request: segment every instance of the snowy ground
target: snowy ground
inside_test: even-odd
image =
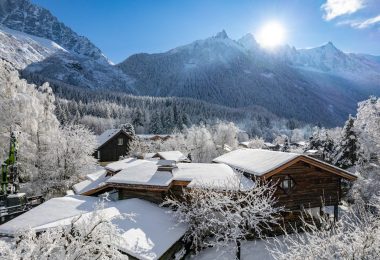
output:
[[[271,255],[269,251],[267,250],[266,246],[271,246],[263,240],[256,240],[254,241],[247,241],[242,243],[241,250],[241,259],[244,260],[260,259],[261,260],[270,260],[275,259]],[[235,260],[235,250],[232,245],[231,247],[221,249],[217,250],[216,248],[209,248],[204,250],[195,256],[191,256],[186,259],[191,260],[210,260],[214,259],[223,260]]]

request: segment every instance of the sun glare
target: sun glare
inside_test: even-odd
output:
[[[275,47],[284,43],[285,37],[285,30],[283,26],[280,23],[276,22],[271,22],[266,24],[258,31],[258,32],[256,36],[258,42],[262,47],[267,48],[271,48]]]

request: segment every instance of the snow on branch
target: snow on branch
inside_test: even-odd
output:
[[[184,188],[181,198],[171,196],[162,205],[171,207],[180,222],[189,224],[189,229],[184,238],[186,242],[191,244],[191,248],[197,252],[203,248],[210,246],[214,246],[220,248],[225,246],[232,242],[237,246],[249,235],[253,235],[260,237],[265,229],[269,229],[271,224],[275,224],[277,221],[276,214],[282,209],[274,207],[276,201],[274,195],[275,188],[273,184],[269,182],[266,183],[257,181],[255,186],[247,190],[240,189],[240,180],[236,179],[228,180],[228,185],[222,185],[210,187],[201,185],[190,189]]]
[[[120,252],[117,247],[118,243],[122,243],[119,229],[111,221],[106,212],[102,210],[101,204],[94,212],[88,215],[82,215],[72,220],[69,225],[50,228],[42,232],[37,232],[31,229],[17,234],[11,242],[0,241],[0,259],[50,259],[57,260],[64,259],[68,260],[83,259],[128,259],[128,257]]]
[[[379,197],[374,204],[366,204],[363,202],[357,202],[346,214],[342,216],[341,220],[335,223],[331,219],[322,217],[312,223],[308,223],[303,219],[303,228],[297,232],[268,240],[269,244],[267,247],[275,259],[332,259],[378,259],[380,254],[380,234]]]

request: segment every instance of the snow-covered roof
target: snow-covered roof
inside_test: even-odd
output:
[[[167,209],[161,208],[154,204],[140,199],[126,199],[128,200],[110,201],[106,201],[102,210],[107,212],[106,216],[112,218],[112,222],[120,229],[123,242],[118,247],[124,252],[140,259],[158,259],[175,243],[183,236],[187,228],[185,224],[179,224],[171,213]],[[75,195],[51,199],[44,203],[19,216],[0,226],[0,234],[12,235],[20,231],[31,228],[37,231],[42,231],[48,228],[65,225],[69,225],[74,218],[81,215],[90,213],[95,211],[99,198],[86,196]],[[120,215],[128,215],[128,218],[113,218]]]
[[[239,144],[242,146],[248,147],[250,142],[248,141],[244,141],[246,142],[240,142]]]
[[[213,160],[215,162],[224,163],[234,168],[240,169],[252,174],[259,176],[263,175],[300,156],[299,154],[274,151],[265,150],[261,149],[238,149],[218,157]]]
[[[106,185],[106,181],[109,177],[106,176],[107,173],[106,170],[101,170],[103,171],[98,171],[93,174],[90,174],[86,176],[87,179],[74,185],[73,184],[73,189],[76,194],[82,194],[91,190],[97,189],[102,187]]]
[[[312,150],[307,150],[306,153],[313,154],[317,153],[320,151],[318,150],[310,149]]]
[[[156,154],[157,153],[147,153],[143,154],[143,156],[144,159],[149,159],[153,158]]]
[[[98,146],[99,147],[103,145],[111,139],[121,131],[123,131],[120,129],[108,129],[100,135],[96,137],[97,142]]]
[[[138,161],[138,159],[131,157],[125,159],[111,163],[105,166],[105,170],[106,169],[113,172],[117,172],[126,168],[129,167],[130,163],[136,161]]]
[[[168,171],[158,171],[157,161],[137,160],[138,161],[130,162],[128,166],[106,181],[108,183],[131,184],[153,185],[158,186],[165,186],[165,187],[169,185],[172,179],[172,173]]]
[[[171,183],[176,180],[189,181],[189,187],[193,187],[198,185],[220,187],[231,184],[231,188],[234,183],[231,181],[236,180],[241,181],[241,189],[251,188],[254,183],[249,179],[233,171],[232,168],[225,164],[189,163],[178,163],[168,160],[146,160],[140,159],[128,158],[121,161],[113,163],[113,170],[117,169],[118,171],[114,176],[106,176],[106,170],[100,171],[87,175],[87,179],[74,185],[73,188],[76,194],[85,194],[92,190],[96,190],[107,185],[112,187],[112,184],[119,184],[142,185],[157,186],[169,188]]]
[[[232,168],[225,164],[218,164],[196,163],[179,163],[177,168],[173,170],[173,180],[181,180],[190,181],[188,187],[195,187],[199,186],[206,187],[230,187],[235,188],[234,184],[241,182],[240,189],[249,189],[253,187],[254,183],[252,180],[238,174]]]
[[[157,152],[157,156],[161,158],[161,159],[168,160],[172,160],[178,162],[187,160],[187,158],[182,152],[178,151],[166,151],[162,152]]]

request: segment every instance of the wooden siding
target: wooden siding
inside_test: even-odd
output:
[[[154,203],[159,204],[163,202],[167,193],[166,191],[158,190],[151,190],[145,189],[147,190],[135,189],[130,189],[123,188],[119,189],[119,198],[120,200],[124,199],[137,198],[146,200]]]
[[[131,138],[123,132],[120,132],[116,135],[106,143],[97,150],[95,151],[94,156],[96,158],[101,162],[105,162],[118,161],[120,157],[126,155],[126,154],[129,150],[129,145]],[[118,140],[119,138],[123,138],[123,145],[118,145]],[[98,151],[100,151],[100,158],[98,158]]]
[[[289,176],[294,180],[295,184],[293,188],[287,193],[279,187],[276,190],[275,195],[278,200],[278,204],[290,210],[298,210],[303,208],[319,207],[323,205],[337,205],[341,197],[340,190],[340,181],[341,177],[301,161],[294,164],[286,168],[272,176],[271,180],[279,183],[284,176]]]

